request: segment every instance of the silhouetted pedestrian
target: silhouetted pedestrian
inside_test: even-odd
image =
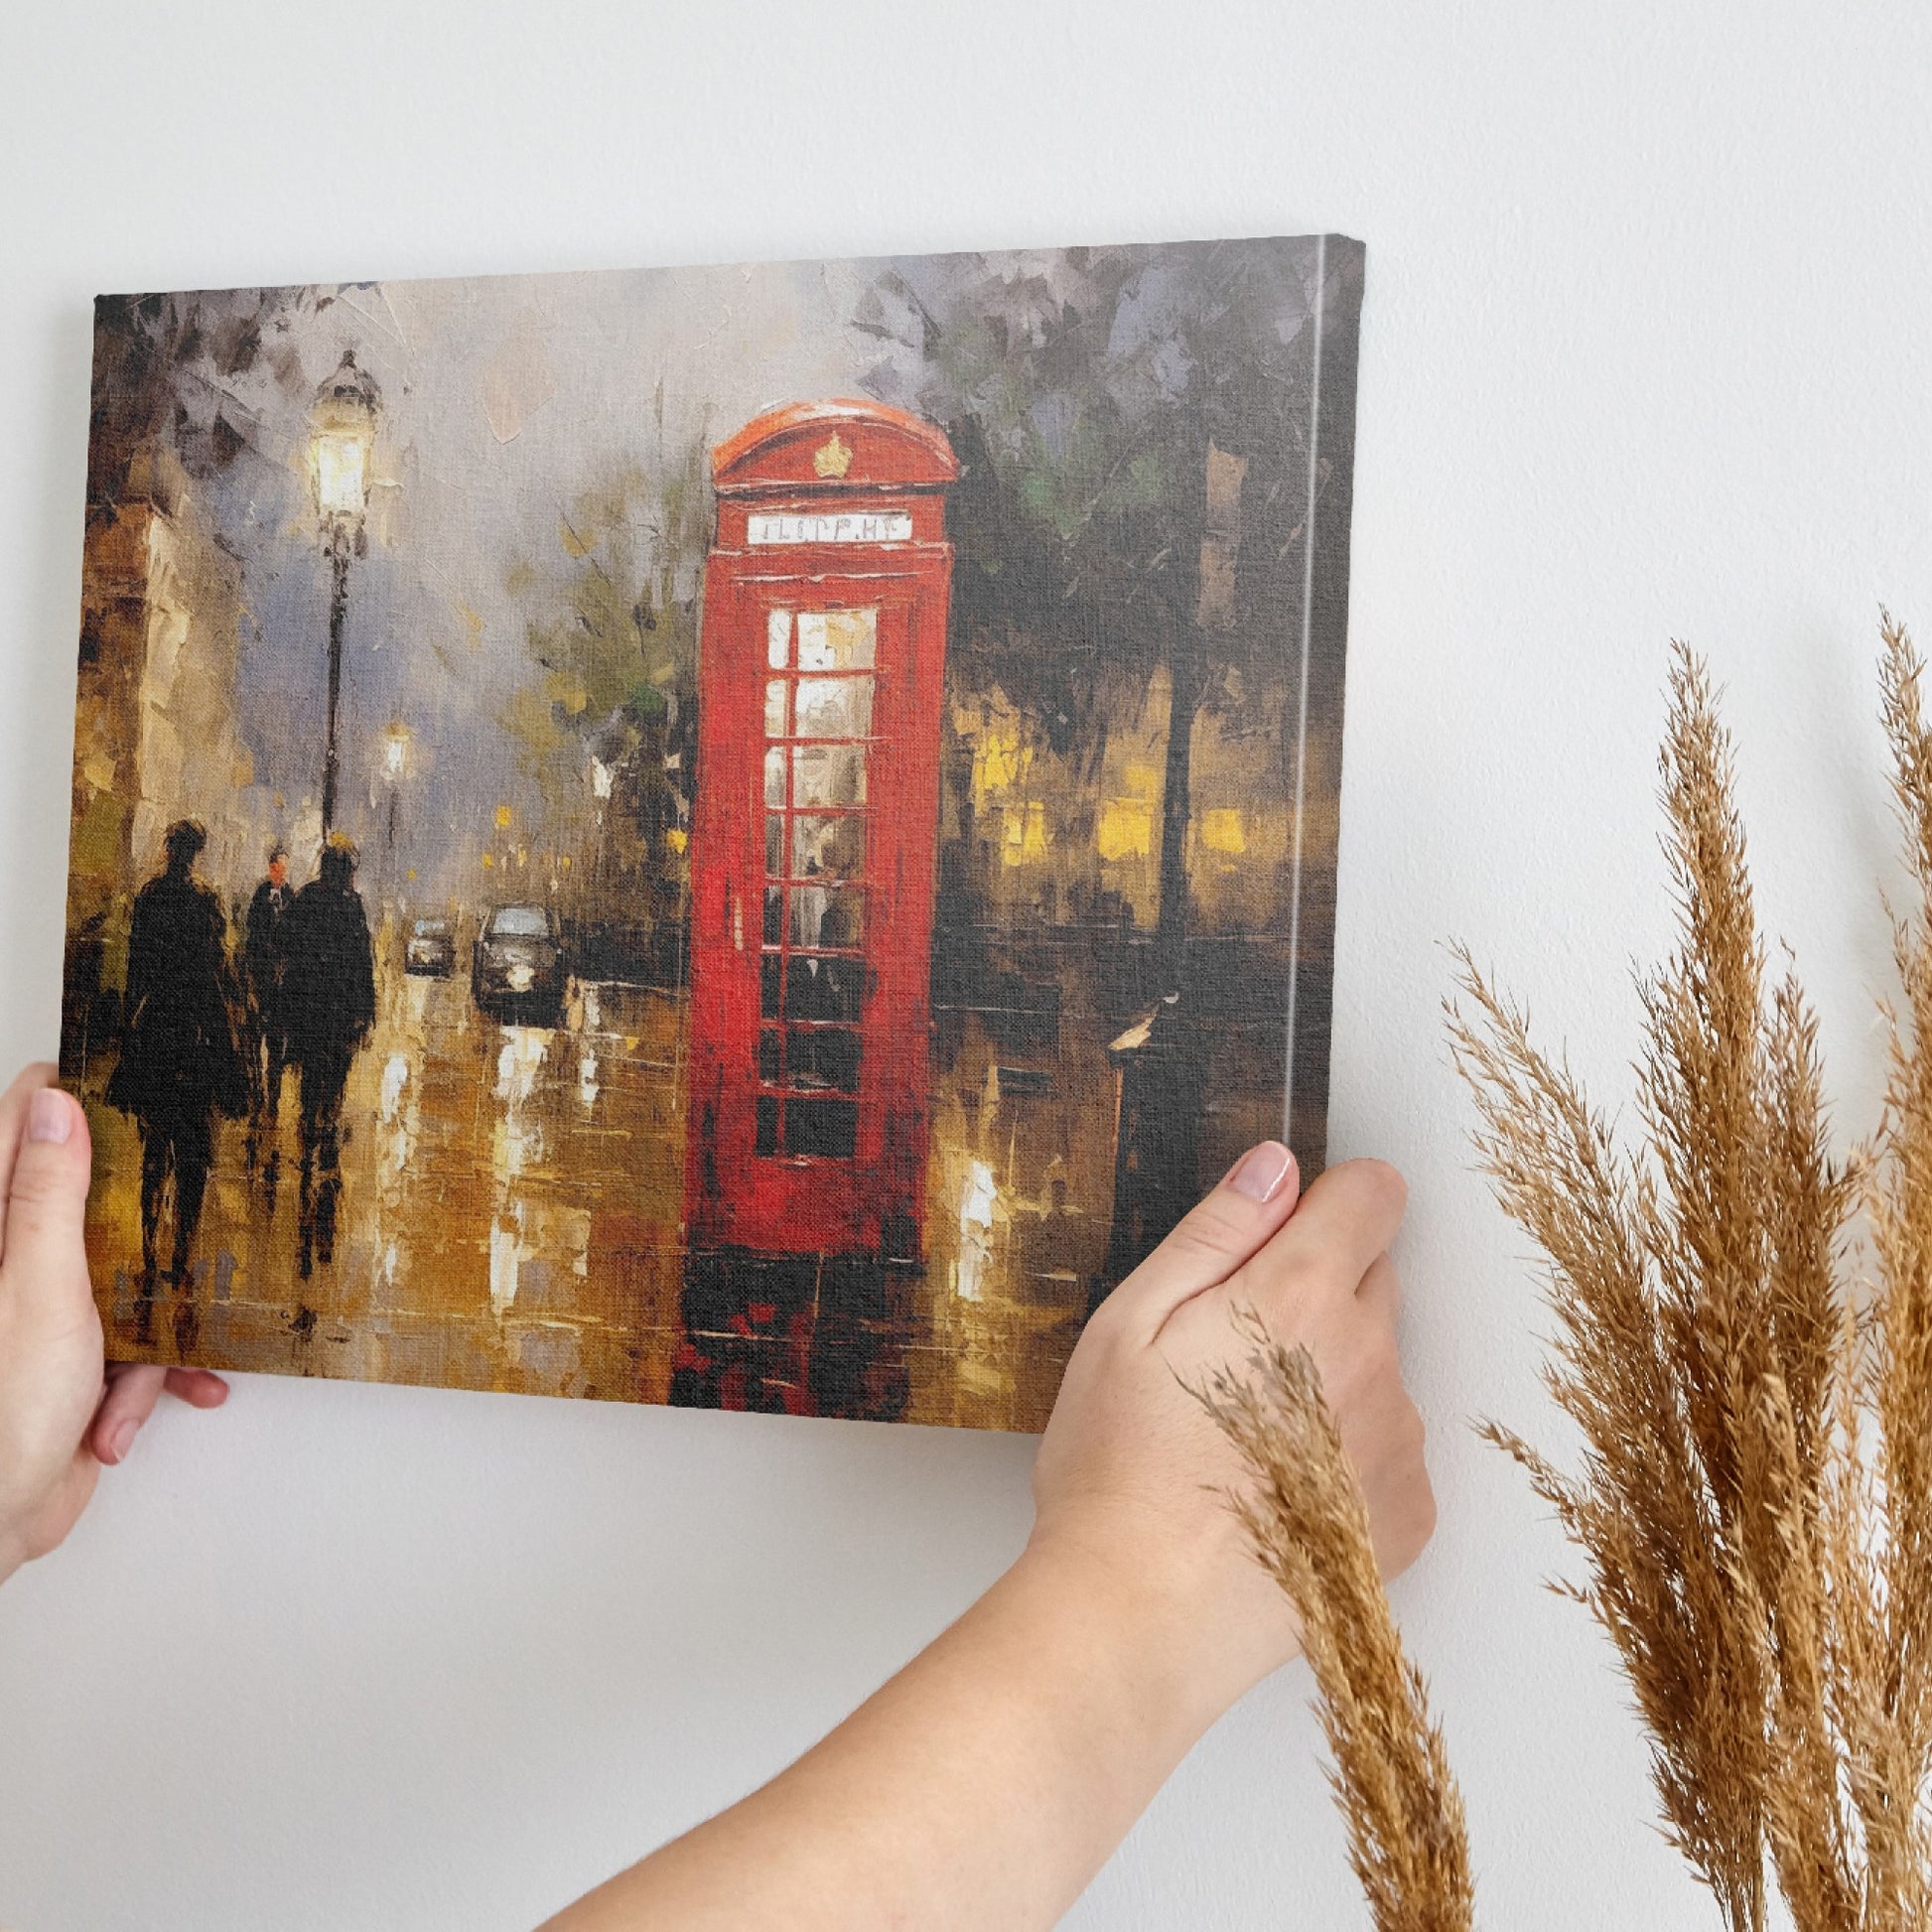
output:
[[[356,851],[339,835],[324,849],[318,878],[298,892],[285,921],[286,951],[282,1010],[289,1055],[299,1072],[301,1190],[299,1266],[306,1280],[316,1260],[333,1261],[336,1214],[340,1190],[341,1108],[353,1058],[374,1025],[375,1007],[372,949],[366,915],[353,884]]]
[[[125,1013],[119,1058],[106,1089],[106,1100],[138,1121],[143,1147],[141,1201],[143,1264],[138,1319],[143,1340],[150,1335],[163,1202],[169,1179],[174,1181],[174,1231],[170,1278],[178,1292],[185,1284],[213,1152],[213,1126],[216,1113],[240,1114],[247,1103],[248,1084],[234,1030],[235,989],[227,951],[228,923],[216,893],[193,873],[207,836],[199,822],[188,818],[170,826],[165,836],[166,868],[142,888],[134,900],[129,937]]]
[[[271,1208],[280,1162],[275,1140],[284,1071],[289,1062],[284,986],[287,960],[286,923],[296,893],[288,882],[289,859],[287,848],[278,842],[269,851],[267,874],[254,893],[247,913],[244,953],[251,1025],[250,1070],[259,1091],[249,1138],[250,1167],[254,1164],[258,1140],[268,1141],[267,1178]]]

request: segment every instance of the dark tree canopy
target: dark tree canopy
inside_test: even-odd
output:
[[[956,670],[973,682],[994,682],[1035,713],[1060,750],[1079,745],[1162,665],[1192,656],[1197,633],[1212,639],[1200,662],[1202,700],[1216,703],[1232,667],[1249,693],[1283,675],[1282,621],[1300,607],[1312,350],[1314,245],[1228,243],[1081,250],[1040,262],[1010,256],[952,256],[897,263],[880,279],[854,326],[880,345],[874,389],[940,422],[951,434],[964,471],[954,497]],[[1209,535],[1209,448],[1240,460],[1233,599],[1210,627],[1200,624],[1202,543]]]
[[[232,381],[261,365],[293,393],[305,380],[289,328],[291,316],[327,309],[338,296],[301,287],[101,297],[96,303],[92,374],[88,516],[108,515],[129,498],[153,496],[161,486],[151,462],[156,447],[165,445],[190,477],[207,477],[227,469],[243,451],[256,447],[258,425],[233,393]]]
[[[1285,705],[1303,600],[1310,503],[1310,414],[1315,352],[1317,245],[1313,240],[1075,250],[1049,257],[958,255],[897,262],[878,278],[852,325],[880,350],[869,379],[876,392],[943,424],[963,465],[950,515],[957,552],[948,675],[970,690],[995,686],[1030,714],[1054,750],[1091,768],[1114,723],[1138,716],[1161,669],[1167,671],[1172,706],[1163,811],[1160,925],[1176,975],[1187,918],[1185,854],[1192,725],[1201,708]]]

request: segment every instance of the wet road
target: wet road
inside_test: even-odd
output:
[[[496,1024],[476,1010],[465,978],[439,980],[392,973],[379,983],[379,1024],[355,1061],[343,1109],[342,1191],[333,1257],[300,1276],[294,1076],[284,1086],[278,1131],[263,1138],[251,1169],[245,1123],[222,1123],[188,1296],[160,1293],[151,1348],[137,1339],[139,1147],[132,1123],[96,1102],[88,1107],[108,1179],[97,1193],[90,1238],[113,1354],[394,1381],[648,1400],[664,1398],[677,1325],[677,1230],[683,1160],[678,1003],[638,989],[575,985],[556,1028]]]
[[[132,1124],[98,1099],[104,1067],[83,1088],[99,1154],[88,1240],[112,1356],[336,1377],[660,1402],[668,1399],[680,1332],[684,1005],[672,995],[574,981],[556,1027],[503,1025],[477,1010],[466,977],[425,979],[378,967],[378,1026],[355,1059],[343,1109],[342,1184],[333,1255],[300,1273],[295,1077],[286,1080],[278,1128],[250,1156],[247,1123],[222,1122],[187,1293],[160,1288],[148,1339],[139,1330],[139,1140]],[[1111,1080],[1098,1033],[1063,1030],[1051,1080],[1013,1067],[971,1024],[934,1080],[926,1270],[908,1296],[902,1399],[891,1411],[912,1421],[996,1428],[1042,1428],[1104,1250],[1111,1193],[1111,1143],[1092,1130],[1111,1102]]]

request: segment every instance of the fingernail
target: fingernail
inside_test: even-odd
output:
[[[1294,1164],[1291,1152],[1279,1143],[1269,1142],[1253,1148],[1237,1164],[1228,1177],[1228,1183],[1235,1191],[1263,1203],[1271,1200],[1280,1189]]]
[[[108,1445],[111,1460],[117,1463],[126,1457],[138,1432],[138,1424],[133,1418],[124,1418],[111,1432]]]
[[[65,1093],[56,1088],[42,1088],[34,1093],[30,1103],[27,1134],[30,1141],[49,1143],[65,1143],[70,1138],[72,1123],[71,1105]]]

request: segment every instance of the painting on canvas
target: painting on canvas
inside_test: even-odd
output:
[[[62,1055],[95,1134],[90,1253],[113,1357],[888,1421],[1038,1429],[1084,1319],[1250,1142],[1285,1132],[1311,1172],[1321,1163],[1326,1101],[1360,244],[1330,237],[117,297],[96,305]]]

